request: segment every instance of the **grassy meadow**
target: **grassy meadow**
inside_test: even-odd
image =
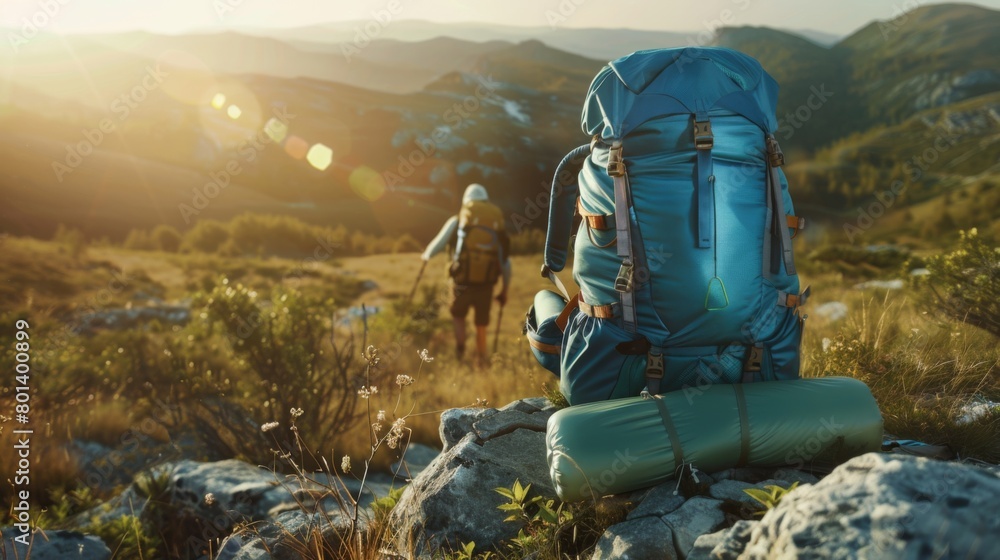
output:
[[[422,264],[417,252],[323,259],[215,255],[148,250],[7,237],[2,254],[0,289],[9,305],[4,321],[29,320],[34,356],[32,426],[42,426],[36,482],[50,500],[82,486],[83,473],[69,449],[81,441],[96,442],[114,450],[139,426],[152,444],[194,440],[203,460],[233,456],[261,464],[271,463],[271,443],[255,427],[268,422],[289,422],[289,408],[305,408],[300,435],[316,454],[338,462],[344,454],[363,459],[369,452],[368,410],[385,410],[391,418],[405,417],[411,441],[438,446],[438,416],[443,409],[465,406],[501,406],[515,399],[543,394],[557,387],[554,377],[535,363],[520,332],[524,315],[536,291],[549,287],[536,273],[541,255],[517,255],[512,260],[515,276],[500,326],[498,350],[483,369],[456,359],[450,321],[446,309],[445,258],[441,255],[429,262],[411,306],[405,303]],[[866,253],[826,250],[801,251],[802,282],[813,286],[803,347],[804,376],[849,375],[867,382],[880,402],[888,434],[952,446],[961,457],[1000,461],[1000,415],[995,408],[969,423],[957,422],[968,403],[1000,401],[999,354],[995,335],[931,311],[923,294],[907,285],[903,289],[855,288],[864,279],[901,277],[914,255],[864,260]],[[183,325],[152,320],[129,328],[83,328],[83,317],[103,309],[150,306],[152,299],[190,305],[190,320]],[[399,457],[399,449],[382,448],[373,459],[373,468],[384,468]],[[365,344],[379,348],[379,364],[367,373],[361,355]],[[841,302],[847,314],[840,318],[811,312],[830,302]],[[410,375],[416,381],[404,390],[394,382],[397,375]],[[365,402],[357,390],[374,385],[380,389]],[[488,340],[492,350],[497,318],[495,305]],[[13,406],[13,392],[3,394],[4,411]],[[13,422],[5,418],[3,438],[9,440]],[[417,353],[424,348],[434,360],[424,364]],[[158,406],[172,411],[166,418],[155,413]],[[241,314],[247,321],[233,323],[230,319]],[[5,469],[14,458],[4,454]],[[571,285],[569,270],[561,275]]]

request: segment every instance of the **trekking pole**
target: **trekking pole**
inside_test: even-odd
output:
[[[501,303],[498,314],[496,331],[495,333],[493,349],[493,353],[496,354],[498,350],[498,342],[503,312],[504,307],[505,303]]]
[[[423,259],[421,267],[416,278],[409,295],[406,303],[406,307],[409,308],[411,304],[418,286],[423,274],[428,261]]]

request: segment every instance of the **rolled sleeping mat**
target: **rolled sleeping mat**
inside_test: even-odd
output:
[[[556,320],[566,305],[566,301],[561,295],[549,290],[542,290],[536,294],[533,304],[527,314],[524,332],[527,337],[532,352],[541,365],[559,377],[560,370],[560,354],[563,334],[556,324]]]
[[[729,385],[724,384],[685,389],[650,398],[633,397],[574,406],[557,411],[547,422],[547,459],[554,487],[562,501],[576,501],[653,486],[673,478],[681,465],[688,464],[709,473],[739,466],[772,467],[784,466],[829,470],[855,456],[881,449],[883,421],[877,404],[866,384],[853,378],[829,377]]]

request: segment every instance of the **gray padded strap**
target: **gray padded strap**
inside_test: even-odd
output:
[[[619,139],[612,144],[609,154],[608,172],[614,181],[616,241],[617,256],[622,258],[622,264],[615,282],[615,288],[620,294],[623,325],[627,332],[636,332],[636,317],[633,275],[635,270],[635,264],[631,234],[631,198],[629,190],[628,178],[622,155],[622,144]]]

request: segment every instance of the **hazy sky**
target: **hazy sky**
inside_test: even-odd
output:
[[[46,27],[63,32],[89,32],[139,29],[172,33],[209,27],[288,27],[327,22],[371,19],[373,11],[385,10],[391,3],[398,7],[395,19],[419,19],[447,22],[478,21],[510,25],[580,27],[623,27],[680,31],[698,31],[723,25],[764,25],[789,29],[812,29],[837,34],[847,34],[874,19],[887,19],[929,2],[914,0],[686,0],[383,0],[0,0],[0,26],[21,28],[24,18],[51,19]],[[1000,9],[1000,0],[982,0],[979,5]],[[53,15],[42,15],[46,6]]]

